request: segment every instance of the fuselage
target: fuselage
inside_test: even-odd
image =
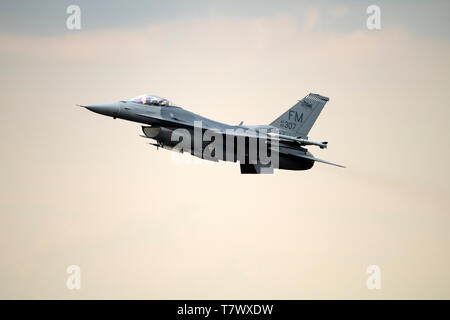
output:
[[[252,154],[252,147],[256,148],[254,153],[259,156],[262,144],[258,143],[252,145],[251,136],[261,137],[263,132],[267,140],[267,133],[277,129],[269,125],[246,126],[240,125],[231,125],[209,119],[174,105],[168,106],[150,105],[128,101],[121,101],[112,103],[96,104],[85,107],[90,110],[103,115],[135,122],[158,129],[159,131],[153,130],[154,135],[145,134],[149,138],[154,139],[160,147],[171,149],[175,147],[180,140],[173,139],[173,131],[183,129],[190,134],[190,154],[204,159],[218,161],[218,160],[244,163],[248,161],[252,163],[248,156]],[[314,161],[304,158],[305,155],[313,156],[304,148],[295,143],[287,141],[278,141],[276,152],[269,146],[268,154],[277,156],[277,168],[291,170],[307,170],[313,166]],[[212,138],[208,141],[202,140],[201,144],[196,144],[194,140],[199,131],[203,137],[208,130],[215,133],[220,132],[227,136],[226,132],[239,132],[239,137],[233,136],[232,156],[229,156],[230,152],[229,147],[225,142],[226,138],[219,144],[215,145],[216,150],[207,156],[205,151],[211,144]],[[246,135],[244,142],[244,154],[240,155],[238,142],[240,135]],[[223,152],[216,152],[220,147]],[[259,162],[259,158],[253,161]]]

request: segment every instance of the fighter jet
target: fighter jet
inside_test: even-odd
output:
[[[240,162],[241,174],[250,174],[273,173],[273,169],[294,170],[307,170],[313,167],[315,161],[339,167],[343,166],[316,158],[305,148],[312,145],[322,149],[328,146],[328,142],[316,142],[308,139],[308,134],[329,98],[318,94],[310,93],[268,125],[246,125],[242,122],[238,125],[231,125],[211,120],[184,109],[166,99],[153,95],[146,94],[138,96],[129,100],[80,106],[96,113],[114,118],[118,118],[142,124],[143,137],[154,140],[150,145],[180,152],[186,152],[203,159],[214,161],[225,161]]]

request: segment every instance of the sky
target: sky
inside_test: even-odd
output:
[[[0,299],[450,299],[450,236],[447,229],[450,224],[448,127],[449,109],[449,3],[445,1],[312,1],[173,1],[114,1],[2,1],[0,5],[0,81],[2,96],[0,123],[2,157],[0,161]],[[100,116],[75,105],[125,100],[146,92],[162,96],[194,112],[224,123],[268,124],[311,91],[331,98],[310,133],[311,140],[329,142],[328,150],[309,149],[316,157],[347,166],[346,170],[317,163],[311,170],[300,172],[279,170],[273,175],[240,175],[238,164],[195,161],[180,163],[169,150],[157,150],[140,137],[140,124]],[[66,28],[67,6],[77,4],[81,10],[81,30],[70,30]],[[381,8],[381,30],[368,30],[366,8],[373,3]],[[81,269],[81,289],[68,290],[66,268],[75,264]],[[367,266],[377,265],[381,272],[381,289],[367,289]]]

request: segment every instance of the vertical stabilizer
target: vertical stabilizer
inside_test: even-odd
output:
[[[329,98],[316,94],[310,93],[305,97],[270,124],[271,125],[279,129],[281,134],[292,136],[306,138],[311,129]]]

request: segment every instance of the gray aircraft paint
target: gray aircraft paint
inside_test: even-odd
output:
[[[281,134],[289,135],[295,137],[299,137],[306,138],[311,129],[329,98],[316,94],[310,93],[278,118],[270,124],[279,128]]]
[[[184,129],[190,132],[210,130],[217,134],[222,135],[224,144],[229,138],[236,139],[263,139],[273,147],[268,148],[278,157],[275,168],[290,170],[306,170],[311,168],[315,161],[342,167],[335,164],[315,158],[304,146],[309,145],[316,145],[326,149],[327,142],[321,143],[307,140],[307,136],[329,98],[316,94],[310,93],[269,125],[248,126],[241,124],[237,126],[219,122],[206,118],[175,105],[170,104],[168,100],[153,95],[141,95],[130,101],[123,101],[90,105],[84,107],[94,112],[104,115],[140,123],[160,130],[147,130],[143,127],[144,137],[153,139],[158,142],[151,145],[173,148],[170,140],[173,130]],[[273,166],[258,162],[254,163],[246,163],[241,160],[241,173],[273,173]],[[231,159],[224,156],[230,154],[228,149],[219,160],[228,161],[238,161],[236,151]],[[200,153],[197,149],[192,154],[203,158],[205,145],[204,141],[200,147]],[[148,132],[157,132],[157,135],[152,135]],[[199,129],[198,123],[202,123]]]

